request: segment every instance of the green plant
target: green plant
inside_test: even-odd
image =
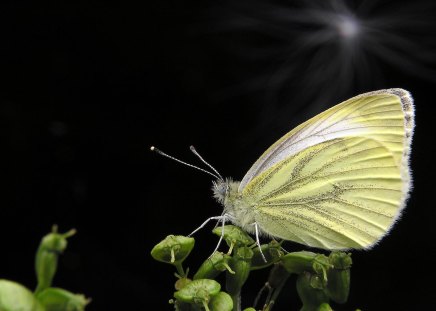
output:
[[[350,287],[350,268],[352,263],[351,254],[342,252],[331,252],[329,256],[306,251],[287,253],[281,248],[281,243],[274,240],[267,244],[260,245],[260,249],[249,235],[236,226],[228,225],[222,228],[218,227],[213,230],[214,234],[223,237],[229,247],[228,253],[216,252],[204,261],[192,277],[188,277],[189,269],[184,269],[182,265],[194,247],[195,242],[194,238],[189,237],[169,235],[152,249],[151,254],[154,259],[175,266],[177,271],[176,276],[174,299],[169,300],[174,304],[175,309],[181,311],[199,310],[216,311],[241,311],[241,290],[252,272],[260,269],[271,268],[268,280],[260,291],[253,306],[244,309],[244,311],[253,311],[257,310],[268,311],[272,310],[281,291],[292,274],[297,275],[296,285],[297,291],[302,303],[301,311],[324,311],[331,310],[331,302],[342,304],[347,301]],[[215,280],[221,273],[225,273],[225,287]],[[259,307],[262,298],[267,291],[263,304]]]
[[[36,254],[35,261],[35,268],[37,279],[37,286],[34,293],[21,284],[8,280],[0,279],[0,311],[84,311],[85,306],[91,301],[80,294],[75,294],[63,289],[52,287],[52,282],[57,270],[58,257],[67,248],[67,239],[76,233],[74,229],[62,234],[57,232],[57,226],[53,225],[52,232],[43,237]]]

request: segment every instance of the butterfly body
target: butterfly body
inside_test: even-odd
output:
[[[225,214],[230,215],[229,220],[235,225],[245,230],[246,232],[254,234],[254,227],[253,225],[256,221],[256,207],[255,203],[250,201],[238,191],[240,183],[229,179],[227,180],[220,180],[214,183],[213,187],[214,197],[223,205]]]
[[[224,205],[224,211],[230,221],[251,234],[257,230],[261,234],[292,241],[313,247],[328,249],[370,248],[386,235],[399,217],[408,197],[411,186],[409,159],[414,123],[413,103],[409,93],[401,89],[390,89],[362,94],[329,109],[300,125],[273,144],[255,163],[240,182],[220,179],[213,184],[214,197]]]

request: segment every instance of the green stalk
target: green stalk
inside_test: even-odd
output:
[[[177,262],[175,263],[174,264],[175,268],[176,267],[178,275],[183,278],[186,277],[184,270],[182,266],[182,263],[181,262]]]
[[[267,307],[266,307],[265,311],[270,311],[273,309],[275,302],[284,286],[290,275],[288,275],[288,276],[280,280],[280,281],[278,285],[275,289],[269,302]]]
[[[233,301],[233,311],[241,311],[241,296],[240,291],[236,293],[231,295],[231,297]]]

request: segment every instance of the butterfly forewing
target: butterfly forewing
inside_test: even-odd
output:
[[[300,125],[285,135],[269,148],[264,153],[254,164],[244,177],[240,184],[239,191],[243,190],[252,179],[273,165],[304,149],[327,140],[350,136],[366,136],[381,142],[393,153],[396,160],[399,164],[405,156],[402,155],[404,148],[408,151],[410,140],[405,145],[405,134],[411,135],[411,130],[413,126],[413,106],[411,98],[407,91],[400,89],[389,89],[359,95],[329,109]],[[405,126],[410,129],[410,133],[405,132]]]

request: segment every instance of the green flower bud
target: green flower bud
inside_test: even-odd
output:
[[[317,311],[333,311],[333,310],[329,304],[327,303],[323,303],[318,307]]]
[[[288,279],[290,275],[280,262],[276,264],[275,263],[273,267],[270,271],[268,278],[268,285],[272,288],[276,288],[282,285]]]
[[[231,273],[235,272],[230,268],[229,264],[230,256],[221,252],[215,252],[211,257],[205,260],[196,273],[193,278],[196,279],[213,279],[218,276],[219,273],[226,270]]]
[[[285,255],[281,258],[281,261],[286,270],[290,273],[294,273],[299,274],[305,271],[313,271],[313,261],[317,255],[316,253],[306,251],[297,252],[289,253]]]
[[[231,225],[228,225],[224,226],[224,233],[223,237],[229,247],[233,247],[234,246],[238,247],[243,246],[248,246],[254,244],[255,242],[247,233],[240,228],[236,226]],[[220,226],[215,228],[212,232],[217,235],[220,236],[222,235],[222,227]]]
[[[45,311],[44,307],[39,303],[33,295],[32,292],[20,284],[4,279],[0,279],[0,311],[20,311],[24,310],[33,311]]]
[[[161,262],[173,264],[173,265],[182,263],[187,257],[193,249],[195,242],[194,238],[189,237],[181,236],[168,235],[165,239],[153,247],[151,254],[154,259]]]
[[[352,262],[351,258],[351,254],[347,254],[342,252],[332,252],[329,257],[330,261],[334,267],[328,271],[328,277],[327,292],[330,298],[334,301],[338,303],[345,303],[348,298],[350,287],[350,269]]]
[[[348,269],[350,268],[352,264],[351,253],[337,252],[332,252],[329,256],[329,260],[332,265],[333,265],[335,269]]]
[[[170,304],[174,304],[174,307],[176,311],[198,311],[199,309],[199,307],[195,305],[177,300],[176,301],[170,300]]]
[[[250,272],[251,266],[251,260],[253,256],[253,252],[250,248],[246,247],[238,247],[233,257],[230,261],[230,268],[236,273],[226,273],[226,288],[228,293],[234,295],[239,293],[243,285],[246,281]]]
[[[284,252],[281,249],[281,244],[273,239],[269,244],[265,244],[261,245],[261,249],[267,261],[265,262],[259,249],[259,247],[254,248],[254,253],[251,264],[251,270],[256,270],[265,268],[279,261],[282,256],[284,256]]]
[[[281,258],[283,264],[289,273],[293,273],[300,274],[304,272],[313,272],[318,276],[313,281],[315,287],[319,287],[320,288],[325,286],[327,282],[327,272],[332,266],[329,260],[326,256],[322,254],[318,254],[310,252],[303,251],[299,252],[290,253],[286,255]]]
[[[44,306],[46,311],[81,311],[85,310],[85,306],[90,303],[90,299],[86,299],[84,295],[72,293],[63,289],[57,288],[47,288],[36,295],[39,302]]]
[[[58,260],[58,256],[66,249],[67,245],[67,238],[75,234],[76,231],[73,229],[63,234],[57,233],[57,227],[55,224],[52,229],[52,232],[43,237],[40,244],[36,254],[35,265],[38,283],[36,288],[35,293],[37,293],[51,286],[53,279],[57,269]]]
[[[330,263],[329,258],[322,254],[319,254],[314,258],[312,266],[313,270],[319,277],[322,283],[322,288],[323,286],[324,288],[327,283],[327,272],[332,266]]]
[[[254,308],[250,307],[243,310],[244,311],[256,311]]]
[[[175,284],[175,289],[178,290],[182,289],[184,287],[191,282],[192,282],[192,280],[186,277],[181,277],[179,278],[178,278]]]
[[[323,289],[314,288],[312,285],[314,276],[311,273],[305,272],[299,275],[297,279],[297,291],[302,302],[303,306],[299,311],[317,311],[320,306],[325,303],[329,304],[328,303],[329,299],[327,295]]]
[[[187,257],[193,249],[195,243],[194,239],[189,237],[181,236],[168,235],[165,239],[153,247],[151,254],[155,260],[174,265],[176,268],[178,273],[177,277],[182,278],[186,277],[187,275],[182,267],[182,263]]]
[[[326,282],[324,278],[323,277],[316,274],[312,274],[311,276],[310,283],[311,287],[317,289],[324,289],[326,285]]]
[[[198,280],[194,280],[188,284],[180,290],[174,293],[174,297],[178,300],[186,303],[203,305],[206,310],[209,310],[208,305],[211,298],[216,295],[220,292],[221,287],[219,283],[213,280],[205,279],[200,279]]]
[[[233,308],[233,301],[231,297],[227,293],[223,292],[219,292],[217,295],[212,297],[209,303],[209,305],[210,311],[231,311]]]

